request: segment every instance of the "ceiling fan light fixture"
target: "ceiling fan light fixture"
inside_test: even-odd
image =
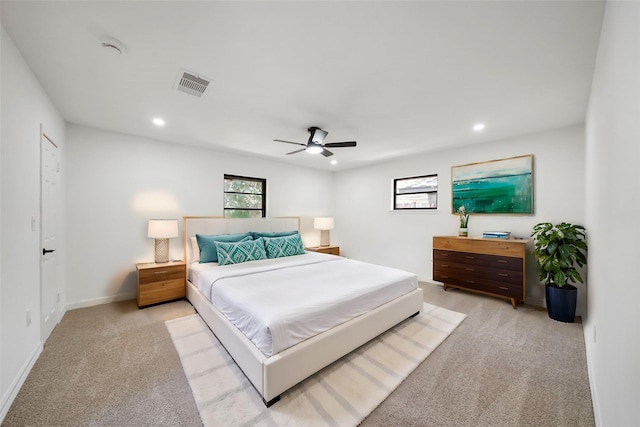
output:
[[[307,152],[311,154],[318,154],[322,152],[323,151],[323,147],[317,144],[309,144],[305,150]]]

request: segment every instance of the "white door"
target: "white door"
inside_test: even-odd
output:
[[[41,245],[42,249],[41,284],[41,300],[42,342],[45,342],[59,321],[59,295],[58,280],[59,265],[57,229],[57,218],[58,212],[57,205],[58,199],[59,163],[57,146],[41,131]]]

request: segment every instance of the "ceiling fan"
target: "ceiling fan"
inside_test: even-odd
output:
[[[324,144],[323,141],[329,133],[317,127],[309,127],[308,130],[310,136],[306,144],[302,143],[287,141],[278,139],[274,139],[274,141],[298,145],[305,147],[301,149],[287,153],[287,155],[293,154],[304,151],[314,154],[318,154],[319,153],[326,157],[333,155],[331,151],[327,150],[327,147],[331,148],[352,147],[356,147],[356,141],[328,143]]]

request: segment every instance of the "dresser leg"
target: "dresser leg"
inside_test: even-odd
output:
[[[443,288],[445,292],[447,289],[447,284],[445,283],[443,283]]]
[[[511,303],[514,309],[517,309],[517,302],[515,298],[511,298]]]

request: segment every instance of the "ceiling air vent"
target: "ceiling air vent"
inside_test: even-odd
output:
[[[202,97],[210,84],[214,82],[209,79],[205,78],[194,73],[182,70],[175,85],[178,90],[197,97]]]

